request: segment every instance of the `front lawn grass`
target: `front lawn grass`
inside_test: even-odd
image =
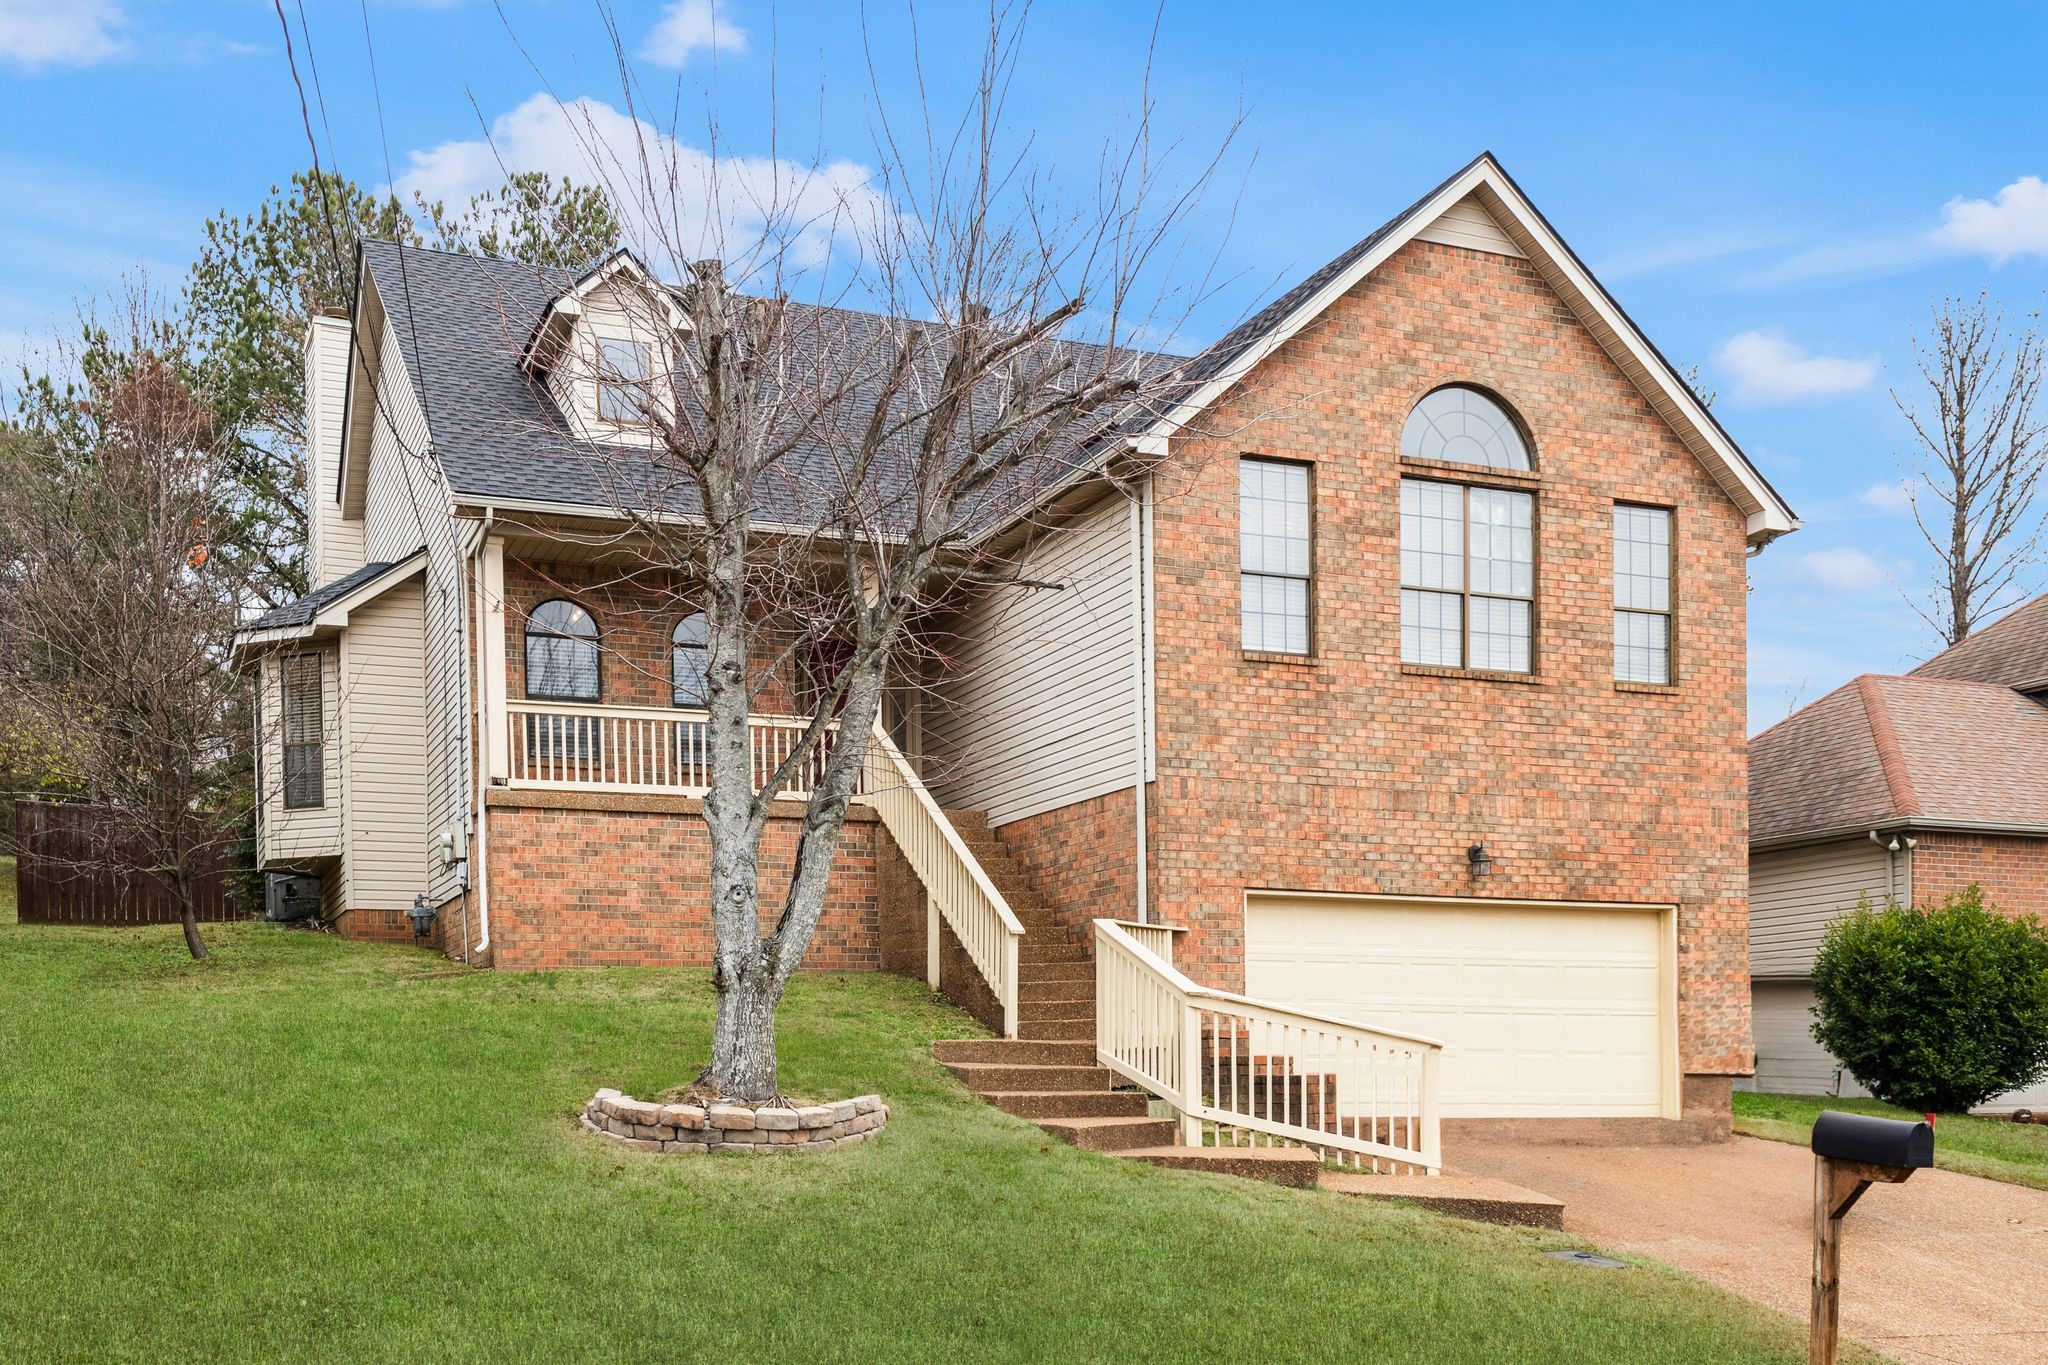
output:
[[[878,1142],[818,1158],[675,1158],[621,1150],[580,1131],[573,1117],[599,1085],[646,1096],[685,1079],[707,1049],[712,996],[705,972],[638,970],[503,974],[463,971],[430,954],[254,924],[207,925],[214,961],[189,962],[175,928],[99,930],[0,925],[0,1360],[982,1360],[1797,1361],[1800,1325],[1657,1265],[1595,1271],[1543,1257],[1570,1238],[1455,1222],[1403,1208],[1144,1167],[1070,1149],[970,1097],[929,1055],[932,1040],[980,1030],[911,981],[880,975],[804,975],[792,986],[782,1020],[786,1089],[822,1099],[880,1090],[894,1111]]]
[[[2048,1127],[2016,1124],[2005,1118],[1941,1115],[1936,1123],[1935,1164],[1940,1168],[2048,1191]],[[1919,1121],[1920,1114],[1870,1099],[1737,1092],[1734,1096],[1734,1126],[1740,1133],[1807,1146],[1817,1114],[1827,1109]]]

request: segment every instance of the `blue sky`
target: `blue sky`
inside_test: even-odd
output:
[[[1217,332],[1274,286],[1319,265],[1485,147],[1493,150],[1667,355],[1721,391],[1715,411],[1808,523],[1755,561],[1751,627],[1752,726],[1758,729],[1863,671],[1901,671],[1930,652],[1934,639],[1899,593],[1924,579],[1928,558],[1899,497],[1901,427],[1887,390],[1912,383],[1911,335],[1941,292],[1986,289],[2014,314],[2040,307],[2048,267],[2048,107],[2037,93],[2048,11],[2032,5],[1908,6],[1837,6],[1577,7],[1545,20],[1527,6],[1179,2],[1167,5],[1155,65],[1158,126],[1207,147],[1241,105],[1247,120],[1224,190],[1206,200],[1192,228],[1238,281],[1196,323]],[[211,211],[250,208],[308,158],[274,9],[259,0],[0,0],[0,351],[10,356],[74,317],[73,301],[138,270],[175,286]],[[496,173],[483,128],[512,162],[562,170],[542,95],[621,103],[609,44],[588,0],[504,1],[511,35],[488,0],[306,0],[334,160],[358,181],[420,186],[459,197]],[[684,109],[684,136],[715,108],[729,152],[864,159],[869,143],[869,93],[854,5],[717,0],[717,51],[707,44],[713,0],[634,4],[611,7],[643,81]],[[1090,166],[1110,121],[1128,116],[1152,15],[1148,6],[1048,1],[1037,7],[1013,102],[1046,165]],[[922,47],[942,102],[970,67],[979,24],[965,5],[925,5]],[[903,99],[909,77],[894,30],[878,50],[884,99]],[[771,143],[770,74],[780,90],[779,143]],[[373,91],[365,45],[366,14],[379,78]]]

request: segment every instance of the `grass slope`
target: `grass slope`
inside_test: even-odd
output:
[[[2013,1124],[2009,1119],[1943,1115],[1936,1124],[1935,1166],[1945,1169],[2048,1191],[2048,1127]],[[1824,1108],[1915,1121],[1922,1115],[1870,1099],[1738,1093],[1734,1097],[1735,1128],[1740,1132],[1807,1147],[1813,1122]]]
[[[0,923],[0,1218],[8,1285],[0,1300],[0,1359],[824,1359],[1796,1361],[1802,1338],[1796,1323],[1656,1266],[1590,1271],[1541,1256],[1568,1239],[1448,1221],[1406,1209],[1147,1168],[1072,1150],[974,1100],[929,1058],[930,1041],[977,1030],[914,983],[886,976],[805,975],[793,985],[784,1015],[785,1086],[818,1097],[881,1090],[895,1114],[880,1142],[821,1159],[666,1159],[608,1147],[576,1129],[571,1116],[600,1084],[644,1095],[686,1078],[707,1047],[712,993],[701,971],[469,973],[416,950],[374,947],[257,925],[207,926],[216,961],[191,964],[174,928],[111,931],[34,928]]]

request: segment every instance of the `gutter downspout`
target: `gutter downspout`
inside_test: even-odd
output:
[[[1131,581],[1133,617],[1133,686],[1135,847],[1136,851],[1136,916],[1139,923],[1150,923],[1148,874],[1147,723],[1146,653],[1148,642],[1144,564],[1145,543],[1144,513],[1150,485],[1148,480],[1138,482],[1136,496],[1130,498]]]
[[[468,880],[475,892],[480,936],[474,951],[481,956],[491,948],[491,937],[487,875],[487,810],[485,799],[489,764],[476,762],[476,752],[490,741],[483,727],[491,719],[482,715],[490,693],[488,687],[480,687],[471,712],[475,729],[470,751],[473,776],[473,831],[469,842],[470,866]],[[488,665],[481,635],[486,614],[482,557],[495,516],[495,507],[486,506],[469,558],[473,580],[474,611],[472,625],[478,673]]]

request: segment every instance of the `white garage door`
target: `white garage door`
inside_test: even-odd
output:
[[[1674,1048],[1666,998],[1662,916],[1655,910],[1582,909],[1456,901],[1403,902],[1279,893],[1253,893],[1247,904],[1246,992],[1256,998],[1439,1038],[1448,1045],[1439,1070],[1445,1116],[1655,1116],[1664,1113],[1669,1055]]]

